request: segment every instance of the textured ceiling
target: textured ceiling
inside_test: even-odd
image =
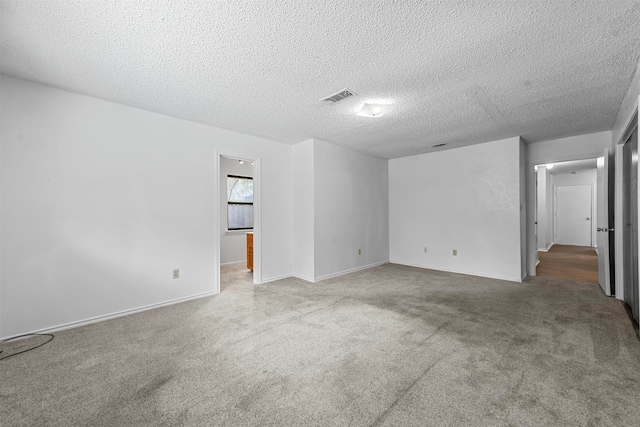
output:
[[[313,137],[383,157],[391,158],[432,151],[431,145],[446,143],[448,148],[520,135],[529,142],[611,129],[640,55],[640,4],[636,1],[503,1],[492,0],[374,1],[313,0],[237,2],[174,1],[8,1],[0,0],[2,18],[1,73],[163,114],[293,144]],[[354,115],[361,104],[377,100],[393,101],[394,109],[383,118],[373,119]],[[359,95],[331,106],[318,100],[347,86]]]

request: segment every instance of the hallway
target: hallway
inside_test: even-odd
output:
[[[540,262],[536,268],[536,276],[558,278],[589,283],[598,283],[598,266],[597,255],[595,248],[579,246],[561,245],[555,245],[547,252],[539,252],[539,258]]]

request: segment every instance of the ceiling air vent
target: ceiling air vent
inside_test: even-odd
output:
[[[325,98],[321,99],[321,101],[326,101],[331,103],[334,104],[352,96],[356,95],[354,92],[346,88],[343,89]]]
[[[442,144],[438,144],[432,145],[432,148],[436,148],[445,146],[446,144],[444,143],[440,143]]]

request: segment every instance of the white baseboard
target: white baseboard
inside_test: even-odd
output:
[[[241,264],[245,264],[246,262],[246,260],[240,260],[242,261],[238,261],[223,263],[221,263],[220,266],[236,265]]]
[[[354,268],[331,274],[318,277],[315,279],[314,283],[333,278],[360,271],[375,267],[389,263],[389,261],[384,261],[382,262],[375,263],[364,266]]]
[[[484,274],[480,274],[480,273],[461,270],[447,269],[439,267],[426,265],[422,265],[393,261],[392,259],[391,263],[401,265],[405,265],[407,266],[446,272],[460,274],[482,277],[501,280],[515,282],[520,283],[525,279],[522,277],[513,277],[493,275]]]
[[[90,318],[49,327],[28,332],[25,332],[5,337],[0,337],[0,340],[9,339],[17,336],[29,334],[48,333],[56,332],[83,326],[108,320],[153,309],[201,298],[216,295],[219,293],[211,290],[207,292],[193,295],[176,299],[144,306]]]
[[[554,244],[555,243],[550,243],[550,245],[548,247],[544,248],[538,248],[537,251],[540,252],[548,252]]]
[[[319,277],[314,279],[309,277],[293,273],[289,275],[285,275],[278,277],[270,278],[262,281],[262,284],[264,284],[287,278],[294,278],[306,281],[311,283],[315,283],[332,278],[337,277],[359,271],[375,267],[389,263],[388,261],[384,261],[355,268]]]
[[[295,278],[306,281],[311,283],[315,283],[314,282],[313,278],[297,274],[293,274],[288,277],[290,277]]]
[[[300,278],[304,280],[308,280],[305,278],[292,274],[286,274],[288,275],[283,275],[269,278],[262,280],[263,281],[259,284],[265,284],[289,278]]]

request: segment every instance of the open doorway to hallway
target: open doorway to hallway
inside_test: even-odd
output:
[[[239,158],[221,155],[219,163],[220,199],[220,291],[223,292],[231,287],[241,284],[253,284],[254,258],[254,229],[255,223],[254,194],[255,160]]]
[[[596,250],[591,247],[582,246],[560,245],[554,244],[548,251],[539,253],[539,262],[536,268],[536,276],[558,278],[583,282],[598,284],[598,262]]]
[[[536,275],[593,283],[599,283],[597,245],[597,216],[598,160],[594,158],[540,165],[536,166],[536,230],[537,252]]]

